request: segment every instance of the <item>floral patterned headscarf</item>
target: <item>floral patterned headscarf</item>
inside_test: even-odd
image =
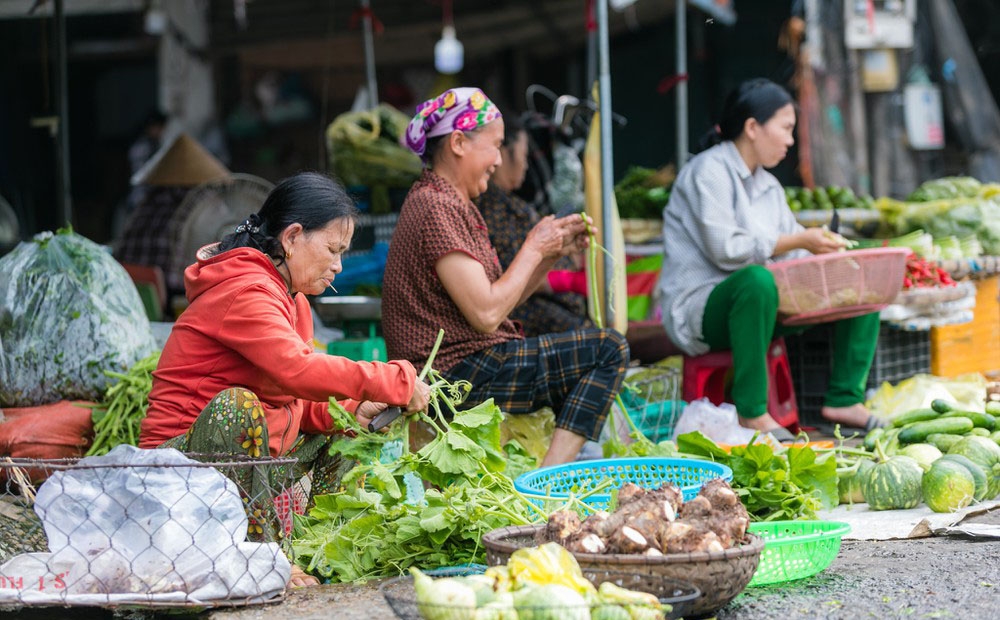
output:
[[[424,156],[427,139],[448,134],[456,130],[471,131],[501,117],[501,113],[493,102],[488,99],[481,89],[470,87],[448,89],[438,97],[424,102],[418,106],[416,114],[407,127],[405,138],[405,145],[419,156]]]

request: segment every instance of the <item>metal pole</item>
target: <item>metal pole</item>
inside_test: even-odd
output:
[[[69,154],[69,130],[68,113],[66,30],[64,8],[64,0],[54,0],[55,58],[55,76],[54,85],[57,121],[57,129],[55,146],[56,152],[56,189],[58,205],[65,220],[64,225],[72,225],[72,211]]]
[[[599,69],[599,103],[601,150],[602,230],[603,244],[607,251],[604,257],[604,266],[603,275],[604,285],[605,327],[614,326],[615,316],[614,305],[611,298],[614,269],[613,257],[615,252],[613,229],[614,218],[611,209],[613,202],[613,158],[611,129],[612,125],[612,110],[609,41],[608,25],[609,19],[608,0],[597,0],[598,53]]]
[[[675,0],[676,13],[675,24],[676,56],[676,73],[678,77],[676,88],[676,126],[677,168],[680,169],[685,163],[689,152],[688,133],[688,103],[687,64],[686,25],[686,0]]]
[[[364,11],[363,18],[363,37],[366,77],[366,86],[369,98],[370,108],[374,108],[378,103],[378,96],[375,69],[375,64],[373,34],[373,22],[370,7],[370,0],[360,0],[360,4]]]

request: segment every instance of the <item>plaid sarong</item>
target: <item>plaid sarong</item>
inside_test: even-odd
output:
[[[442,375],[450,381],[465,380],[473,384],[466,403],[475,405],[492,397],[501,410],[510,414],[528,414],[546,406],[554,409],[556,426],[593,440],[598,438],[605,418],[621,385],[629,358],[629,351],[624,337],[614,330],[589,328],[505,342],[468,356]]]

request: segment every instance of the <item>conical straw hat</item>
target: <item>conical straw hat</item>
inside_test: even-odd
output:
[[[134,174],[131,180],[132,185],[174,186],[191,187],[230,176],[230,172],[225,166],[194,139],[185,133],[180,133],[169,146],[160,150],[139,170]]]

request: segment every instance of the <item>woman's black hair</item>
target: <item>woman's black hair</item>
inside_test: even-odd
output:
[[[441,150],[443,145],[450,134],[444,134],[444,135],[432,137],[426,139],[425,148],[424,153],[420,156],[424,163],[428,165],[432,164]]]
[[[704,135],[699,144],[699,150],[704,150],[725,140],[734,140],[742,134],[746,121],[751,118],[764,125],[778,110],[789,104],[794,105],[794,100],[788,91],[772,81],[762,78],[757,78],[743,82],[727,96],[719,124]]]
[[[519,115],[511,113],[502,115],[505,130],[503,142],[503,146],[508,146],[515,142],[520,135],[527,130]]]
[[[224,237],[218,247],[217,253],[240,247],[250,247],[260,250],[280,264],[285,260],[284,250],[278,237],[288,226],[297,223],[307,232],[322,229],[332,221],[347,218],[356,222],[359,213],[353,201],[338,182],[323,174],[315,172],[302,172],[282,180],[274,187],[257,213],[252,214],[230,234]]]

